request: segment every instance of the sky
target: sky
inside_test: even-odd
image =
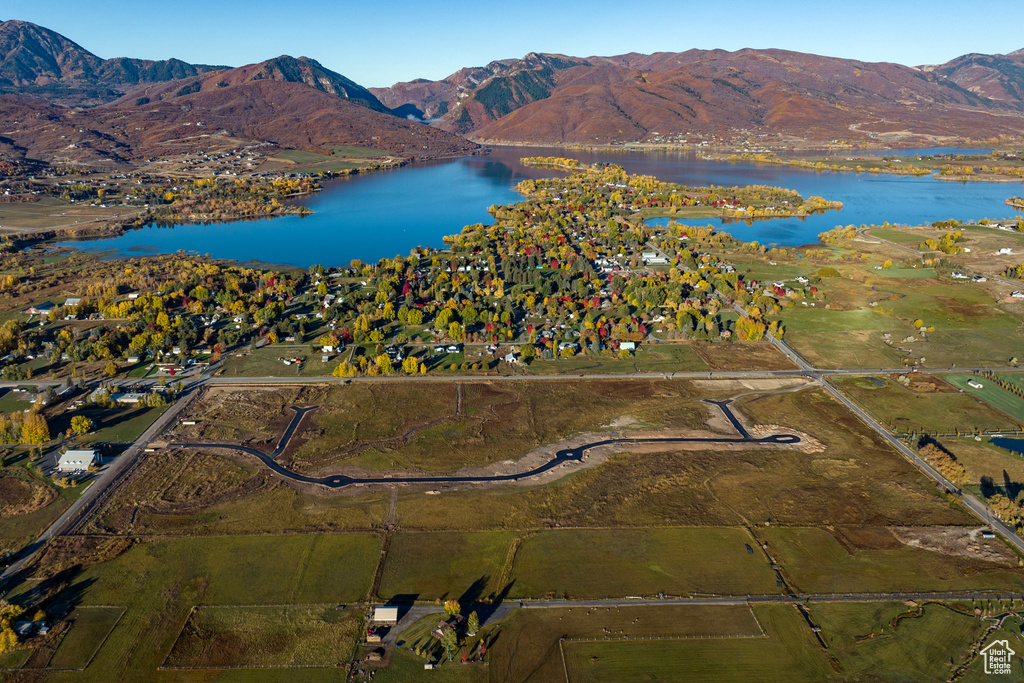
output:
[[[286,2],[279,0],[176,0],[172,3],[128,0],[3,0],[0,18],[27,20],[59,32],[100,57],[178,58],[188,62],[238,66],[282,55],[307,56],[365,86],[386,86],[416,78],[440,79],[461,68],[537,52],[555,52],[578,57],[698,49],[779,48],[838,57],[916,65],[941,63],[968,52],[1005,53],[1024,48],[1024,36],[1019,29],[1024,10],[1020,0],[978,0],[968,3],[945,0],[869,0],[841,3],[818,0],[718,0],[714,2],[601,0],[517,0],[509,2],[455,0],[354,2],[350,0]]]

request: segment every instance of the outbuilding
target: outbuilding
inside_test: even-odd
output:
[[[374,612],[373,623],[382,624],[392,626],[398,623],[398,607],[393,607],[379,606],[375,608]]]

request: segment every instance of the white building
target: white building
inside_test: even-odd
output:
[[[374,611],[373,622],[377,624],[394,625],[398,622],[398,607],[377,606]]]
[[[64,453],[60,457],[57,464],[57,470],[61,472],[71,472],[87,470],[96,460],[96,451],[92,449],[70,449]]]

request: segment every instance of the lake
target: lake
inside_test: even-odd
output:
[[[1016,439],[1004,437],[995,437],[989,440],[993,444],[999,447],[1010,451],[1019,455],[1024,455],[1024,439]]]
[[[464,225],[492,221],[486,210],[492,204],[508,204],[522,199],[512,188],[522,179],[555,176],[550,169],[526,168],[518,160],[525,156],[568,156],[587,162],[605,161],[619,164],[631,173],[640,173],[691,186],[736,186],[759,184],[791,188],[806,197],[816,195],[844,203],[844,210],[797,219],[725,224],[704,219],[692,223],[717,225],[742,239],[788,247],[817,242],[817,234],[840,225],[889,223],[918,224],[951,218],[963,220],[1008,217],[1015,212],[1003,203],[1009,196],[1021,194],[1020,183],[958,183],[913,177],[823,172],[777,166],[700,161],[690,152],[579,151],[556,148],[493,148],[490,154],[439,162],[417,163],[399,169],[370,173],[329,182],[321,192],[300,202],[316,212],[306,217],[288,216],[267,220],[141,228],[113,238],[63,243],[123,256],[188,251],[219,258],[307,267],[315,262],[327,266],[347,265],[353,258],[368,261],[404,254],[419,245],[440,247],[443,236],[458,233]],[[928,153],[972,151],[929,148]]]

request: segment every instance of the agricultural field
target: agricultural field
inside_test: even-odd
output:
[[[225,359],[216,376],[235,377],[306,377],[331,376],[334,369],[347,352],[341,356],[332,353],[332,359],[327,363],[322,362],[322,352],[311,352],[308,345],[297,346],[293,345],[269,345],[257,349],[232,354]],[[290,364],[285,366],[284,360],[288,360]],[[292,362],[297,358],[299,363]]]
[[[84,224],[119,217],[133,216],[142,212],[140,208],[115,206],[105,208],[100,206],[90,206],[86,204],[72,204],[54,197],[42,197],[37,202],[23,203],[0,203],[0,225],[7,229],[16,228],[22,230],[35,230]]]
[[[756,546],[756,541],[743,529],[704,527],[693,528],[627,530],[559,530],[543,531],[523,542],[515,556],[511,574],[513,584],[510,592],[512,596],[594,598],[612,595],[746,594],[779,592],[775,576],[762,553],[747,551],[746,546]]]
[[[310,173],[343,171],[357,168],[368,165],[354,158],[348,158],[299,150],[282,150],[264,160],[257,170],[261,172],[301,172]]]
[[[772,345],[766,342],[694,342],[695,351],[711,370],[786,370],[797,369],[794,364]]]
[[[1017,423],[1012,417],[963,391],[968,376],[946,376],[940,377],[914,373],[903,375],[910,386],[905,386],[893,377],[844,377],[833,380],[834,384],[882,423],[897,433],[924,432],[935,434],[958,432],[963,433],[1016,428]],[[993,386],[993,391],[1006,392]]]
[[[492,670],[508,671],[508,680],[531,682],[565,680],[560,649],[572,682],[593,681],[657,680],[673,681],[702,680],[819,681],[832,671],[826,656],[797,610],[789,605],[753,606],[709,606],[590,608],[523,610],[511,616],[490,652]]]
[[[821,628],[821,634],[831,653],[841,663],[843,679],[901,681],[946,680],[956,668],[968,662],[971,649],[979,640],[988,624],[973,614],[974,604],[928,602],[921,604],[883,603],[815,604],[809,607],[810,616]]]
[[[462,602],[472,602],[484,597],[497,596],[505,586],[501,585],[508,557],[518,539],[509,532],[463,532],[409,533],[401,532],[392,537],[379,593],[382,599],[390,600],[400,595],[429,600],[457,598]]]
[[[304,611],[296,606],[315,604],[344,605],[366,597],[380,550],[380,538],[366,534],[335,535],[233,536],[148,541],[135,544],[70,536],[48,549],[40,564],[48,569],[13,587],[6,598],[15,601],[50,592],[54,595],[49,609],[59,613],[71,604],[79,609],[101,606],[123,608],[124,612],[88,668],[76,680],[124,680],[151,677],[172,648],[197,605],[204,619],[211,607],[223,608],[229,618],[201,620],[200,627],[238,628],[237,638],[255,643],[273,639],[277,621],[254,607],[295,606],[284,612],[321,639],[305,651],[299,643],[289,653],[253,652],[246,657],[315,658],[321,656],[331,638],[348,638],[350,612],[338,616],[336,623],[326,619],[323,611]],[[213,652],[185,648],[187,638],[178,654],[198,657],[230,654],[230,648]],[[239,605],[253,606],[252,614],[231,613]],[[222,642],[236,642],[229,635]],[[239,661],[248,666],[254,663],[244,659]]]
[[[897,263],[888,270],[877,270],[869,263],[891,256],[872,253],[870,245],[864,262],[844,261],[836,266],[842,277],[822,277],[818,282],[819,300],[786,303],[780,316],[785,324],[787,343],[811,362],[821,368],[898,368],[906,362],[927,367],[1000,366],[1024,352],[1024,309],[1010,300],[1008,286],[997,282],[978,283],[951,279],[947,269],[924,268],[916,261]],[[972,254],[952,256],[959,262]],[[927,329],[923,332],[914,326],[917,321]]]
[[[164,668],[241,668],[252,669],[276,667],[340,666],[348,661],[363,622],[361,610],[330,605],[294,605],[248,606],[199,606],[193,610],[164,663]]]
[[[1019,568],[1016,556],[1000,542],[993,540],[978,547],[947,541],[948,545],[940,545],[947,537],[929,533],[927,527],[905,532],[904,541],[885,527],[856,527],[835,529],[787,527],[759,529],[757,533],[767,544],[767,549],[781,567],[788,583],[796,590],[811,593],[834,592],[937,591],[977,589],[1021,592],[1024,588],[1024,573]],[[925,547],[912,547],[909,540],[914,538]],[[961,533],[965,537],[970,531],[965,528]]]
[[[124,614],[124,608],[112,607],[77,607],[66,619],[70,624],[70,628],[63,634],[47,667],[54,669],[83,669],[87,667]]]
[[[133,476],[89,523],[89,531],[130,535],[167,534],[184,536],[245,533],[328,532],[348,530],[371,530],[382,527],[387,517],[387,494],[376,493],[357,497],[346,496],[329,498],[298,490],[272,478],[254,463],[220,454],[168,450],[155,453],[142,464]]]
[[[1016,422],[1017,427],[1024,425],[1024,398],[1019,397],[1003,388],[988,378],[968,375],[947,375],[947,381],[961,390],[978,397],[983,401],[1007,415]],[[981,384],[982,388],[976,388],[967,383],[972,379]]]

